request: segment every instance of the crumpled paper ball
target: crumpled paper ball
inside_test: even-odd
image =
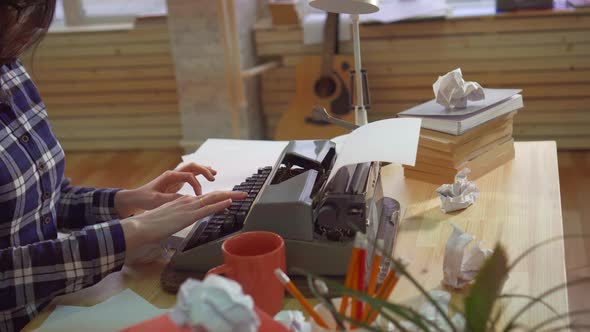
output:
[[[433,85],[436,102],[448,109],[453,108],[466,108],[468,100],[473,101],[483,100],[485,97],[485,93],[481,85],[476,82],[467,82],[463,80],[461,69],[458,68],[442,76],[439,76],[437,80]]]
[[[419,311],[421,315],[444,331],[454,331],[447,323],[443,316],[435,307],[431,302],[426,301],[421,307]],[[434,301],[441,307],[443,312],[449,313],[449,305],[451,298],[451,294],[441,290],[432,290],[429,294]],[[465,318],[460,314],[456,314],[451,317],[451,321],[458,331],[463,331],[465,328]]]
[[[467,179],[467,175],[471,172],[469,168],[465,168],[458,173],[455,177],[455,182],[452,184],[444,184],[435,190],[439,195],[441,202],[441,209],[446,213],[464,209],[473,204],[476,200],[479,194],[479,190],[475,184]]]
[[[419,310],[419,314],[438,328],[429,328],[429,331],[438,331],[451,332],[453,330],[448,324],[441,313],[437,310],[433,304],[425,299]],[[433,290],[429,292],[430,297],[436,302],[443,312],[449,313],[449,305],[451,298],[451,294],[441,290]],[[459,313],[452,315],[451,321],[458,331],[463,331],[465,328],[465,318]],[[416,332],[423,331],[422,328],[409,321],[403,321],[399,324],[409,332]],[[386,330],[390,332],[399,330],[391,327]],[[431,324],[426,326],[431,327]]]
[[[274,319],[282,324],[287,327],[289,331],[294,332],[311,332],[311,326],[310,322],[307,322],[305,317],[301,311],[295,310],[285,310],[281,311],[275,315]]]
[[[194,331],[239,332],[256,332],[260,325],[260,321],[255,311],[253,299],[248,295],[244,294],[240,285],[235,281],[213,274],[208,276],[202,281],[188,279],[181,286],[178,292],[176,305],[169,314],[169,318],[178,326],[185,327],[191,327]]]
[[[473,235],[466,233],[455,224],[451,223],[453,230],[446,244],[443,262],[443,279],[442,283],[447,286],[457,289],[462,288],[473,280],[481,268],[486,259],[493,253],[493,250],[482,248],[481,242],[476,245],[465,255],[465,247],[475,239]]]

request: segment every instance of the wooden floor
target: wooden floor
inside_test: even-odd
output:
[[[66,153],[66,176],[70,178],[75,185],[105,188],[123,188],[128,189],[133,188],[148,182],[156,177],[166,170],[173,169],[180,163],[182,152],[179,150],[153,150],[151,151],[128,151],[106,152],[72,152]]]
[[[102,187],[133,188],[149,181],[166,170],[175,168],[180,161],[181,151],[169,150],[162,151],[98,152],[86,153],[78,152],[66,154],[66,174],[76,185]],[[559,166],[564,228],[564,234],[590,234],[590,151],[568,151],[559,153]],[[590,276],[590,239],[566,239],[566,257],[567,271],[569,280]],[[569,289],[571,311],[590,308],[587,303],[590,296],[590,285],[584,285]],[[577,319],[578,323],[590,324],[590,314]]]
[[[564,229],[564,234],[583,234],[590,235],[590,151],[559,152],[558,156]],[[567,272],[569,281],[584,277],[590,277],[590,238],[583,239],[566,239],[565,247]],[[569,292],[570,310],[589,309],[588,299],[590,295],[590,283],[576,287],[570,287]],[[581,324],[590,324],[590,315],[586,314],[575,321]]]

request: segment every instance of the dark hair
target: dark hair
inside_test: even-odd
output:
[[[0,65],[13,61],[31,46],[40,41],[47,31],[53,19],[56,4],[56,0],[0,0]]]

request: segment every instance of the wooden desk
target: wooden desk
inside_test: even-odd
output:
[[[463,211],[452,214],[443,214],[439,208],[439,200],[435,192],[436,186],[414,180],[404,180],[400,166],[387,166],[383,171],[385,194],[398,199],[404,211],[402,225],[395,254],[410,261],[409,269],[428,290],[439,287],[442,276],[442,263],[445,244],[451,231],[448,221],[452,221],[482,241],[486,247],[492,247],[498,240],[505,246],[511,259],[533,245],[549,238],[563,235],[556,147],[555,142],[516,143],[516,159],[482,177],[476,181],[481,193],[475,205]],[[167,262],[163,260],[152,264],[125,268],[121,272],[110,275],[98,284],[82,291],[58,298],[33,321],[28,325],[26,330],[39,327],[57,304],[91,306],[104,300],[126,288],[130,288],[158,308],[169,308],[175,304],[175,296],[163,292],[159,285],[159,277]],[[553,286],[566,282],[563,241],[557,241],[538,250],[523,260],[511,274],[504,288],[504,292],[537,295]],[[392,296],[397,301],[415,302],[417,293],[406,280],[401,280]],[[546,299],[559,313],[568,311],[567,292],[563,290]],[[548,311],[538,306],[528,312],[523,323],[539,322],[548,316]],[[507,309],[513,311],[521,306],[518,300],[512,300]]]

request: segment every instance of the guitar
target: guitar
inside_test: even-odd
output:
[[[350,122],[354,122],[354,113],[350,106],[350,70],[353,66],[353,57],[349,55],[338,55],[338,13],[328,13],[324,29],[324,44],[322,56],[306,56],[296,65],[296,88],[295,95],[287,110],[280,119],[275,134],[275,139],[280,140],[311,139],[326,139],[345,134],[351,131],[312,117],[312,109],[317,106],[323,107],[334,117]]]

